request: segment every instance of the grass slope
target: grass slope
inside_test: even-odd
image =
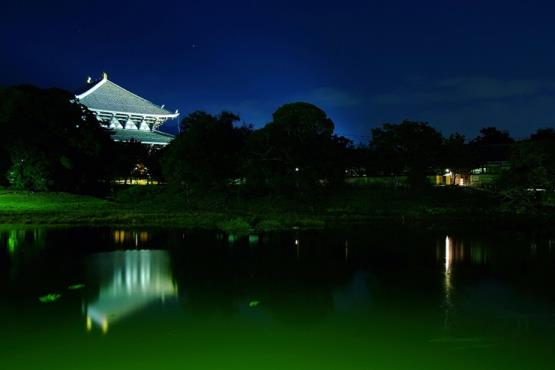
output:
[[[110,199],[106,199],[62,193],[34,193],[5,190],[0,190],[0,224],[91,225],[136,226],[164,226],[198,228],[217,228],[231,232],[247,233],[253,230],[277,230],[295,227],[304,228],[315,228],[374,223],[401,223],[423,225],[427,227],[440,225],[449,226],[462,223],[488,227],[493,224],[520,224],[531,221],[531,217],[518,217],[500,212],[497,198],[489,193],[466,188],[445,187],[415,191],[382,187],[348,186],[331,193],[299,197],[256,197],[232,193],[222,193],[197,194],[189,197],[162,186],[134,186],[117,190]]]

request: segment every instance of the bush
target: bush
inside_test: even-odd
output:
[[[50,171],[48,167],[48,161],[37,153],[31,150],[20,150],[15,151],[12,155],[12,164],[8,172],[8,180],[12,187],[16,189],[21,189],[35,191],[47,191],[51,189],[53,182]]]
[[[110,163],[108,158],[111,141],[108,131],[101,127],[93,114],[77,102],[71,92],[55,89],[41,89],[30,86],[19,86],[0,90],[0,130],[3,136],[0,145],[0,177],[5,178],[15,187],[30,190],[50,190],[80,192],[96,191],[104,186],[106,178],[106,163]]]
[[[230,234],[241,235],[246,235],[252,232],[252,228],[250,224],[245,220],[239,217],[219,223],[218,228],[223,231]]]
[[[539,198],[537,193],[533,191],[529,191],[525,189],[519,188],[509,188],[501,191],[502,199],[501,209],[512,213],[523,214],[528,214],[536,212],[539,204],[538,199]]]

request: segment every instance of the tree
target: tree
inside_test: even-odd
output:
[[[223,112],[218,115],[213,115],[200,111],[196,111],[185,117],[181,123],[181,133],[165,148],[162,158],[162,170],[165,178],[171,183],[177,185],[182,185],[188,188],[206,189],[223,186],[231,180],[241,176],[241,167],[240,158],[247,138],[252,131],[249,126],[235,127],[234,123],[240,120],[237,115],[227,112]]]
[[[471,142],[471,144],[482,145],[497,145],[510,144],[514,143],[514,139],[511,138],[507,130],[502,131],[494,127],[485,127],[480,130],[480,134],[475,138]]]
[[[50,165],[45,157],[31,148],[27,147],[14,147],[11,154],[12,164],[8,171],[7,176],[10,185],[16,189],[36,191],[47,191],[52,187],[53,179],[50,170]]]
[[[443,168],[450,169],[456,173],[464,173],[469,171],[479,165],[477,160],[469,145],[465,143],[465,137],[457,132],[444,139],[442,155],[441,156],[441,164]]]
[[[137,173],[137,169],[140,169],[144,167],[145,171],[148,171],[148,166],[146,164],[149,158],[149,147],[137,141],[132,140],[128,142],[118,142],[113,144],[113,154],[112,177],[118,179],[123,179],[126,184],[129,178],[149,178],[148,173]]]
[[[536,188],[549,189],[554,189],[555,185],[555,136],[553,130],[547,129],[541,129],[531,135],[530,139],[519,142],[514,146],[511,157],[511,169],[502,179],[506,184],[506,186],[538,189]]]
[[[107,174],[106,166],[111,142],[108,131],[102,128],[92,113],[88,109],[77,102],[71,93],[58,89],[41,89],[30,86],[20,86],[0,90],[0,129],[4,135],[0,147],[0,169],[11,182],[13,186],[34,190],[91,191],[96,189],[105,181]]]
[[[552,128],[543,128],[539,129],[534,133],[530,136],[530,141],[537,142],[547,141],[551,141],[551,142],[555,141],[555,130]]]
[[[511,212],[522,213],[529,213],[537,211],[541,208],[543,193],[533,190],[540,189],[551,191],[555,189],[555,138],[554,131],[550,129],[540,129],[527,140],[520,141],[513,145],[510,160],[510,170],[503,173],[496,183],[503,198],[503,207]]]
[[[324,111],[314,105],[303,102],[284,104],[273,113],[273,120],[261,129],[255,131],[248,140],[248,158],[246,171],[247,183],[252,187],[258,189],[264,189],[276,192],[299,191],[303,192],[312,190],[317,187],[341,184],[345,174],[347,154],[346,148],[351,145],[348,139],[333,135],[334,124]]]
[[[514,141],[506,130],[502,131],[494,127],[481,128],[479,135],[471,141],[469,146],[477,161],[482,164],[489,162],[509,161],[511,154],[511,149],[514,143]]]
[[[289,135],[297,138],[301,141],[315,137],[330,137],[333,133],[335,127],[333,122],[327,116],[325,112],[313,104],[301,102],[286,104],[277,109],[273,114],[273,124],[277,125]]]
[[[425,122],[414,122],[406,120],[399,124],[385,124],[380,128],[372,129],[372,139],[370,146],[382,164],[384,172],[397,175],[402,174],[406,174],[408,183],[412,186],[418,187],[428,183],[426,175],[439,165],[443,138],[441,134]]]

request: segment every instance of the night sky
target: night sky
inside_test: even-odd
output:
[[[27,83],[45,87],[55,86],[73,90],[81,86],[87,76],[99,77],[102,71],[107,71],[111,80],[152,101],[185,114],[198,109],[216,112],[226,109],[240,114],[242,120],[260,127],[271,119],[271,113],[284,102],[310,101],[324,109],[336,124],[336,131],[357,141],[367,142],[372,127],[405,119],[428,121],[446,135],[457,130],[472,139],[484,125],[494,125],[508,130],[517,138],[525,137],[537,128],[555,124],[555,5],[530,1],[335,1],[142,1],[19,1],[2,1],[0,12],[0,85]]]

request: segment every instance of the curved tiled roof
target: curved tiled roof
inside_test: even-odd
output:
[[[164,116],[170,118],[176,117],[178,113],[173,113],[127,90],[107,79],[106,74],[103,79],[91,86],[85,91],[77,96],[79,102],[92,110],[100,111],[115,112],[143,115]]]
[[[170,134],[158,131],[135,130],[129,129],[112,129],[112,139],[116,141],[129,141],[134,140],[145,144],[166,145],[172,140],[173,140],[174,136]]]

